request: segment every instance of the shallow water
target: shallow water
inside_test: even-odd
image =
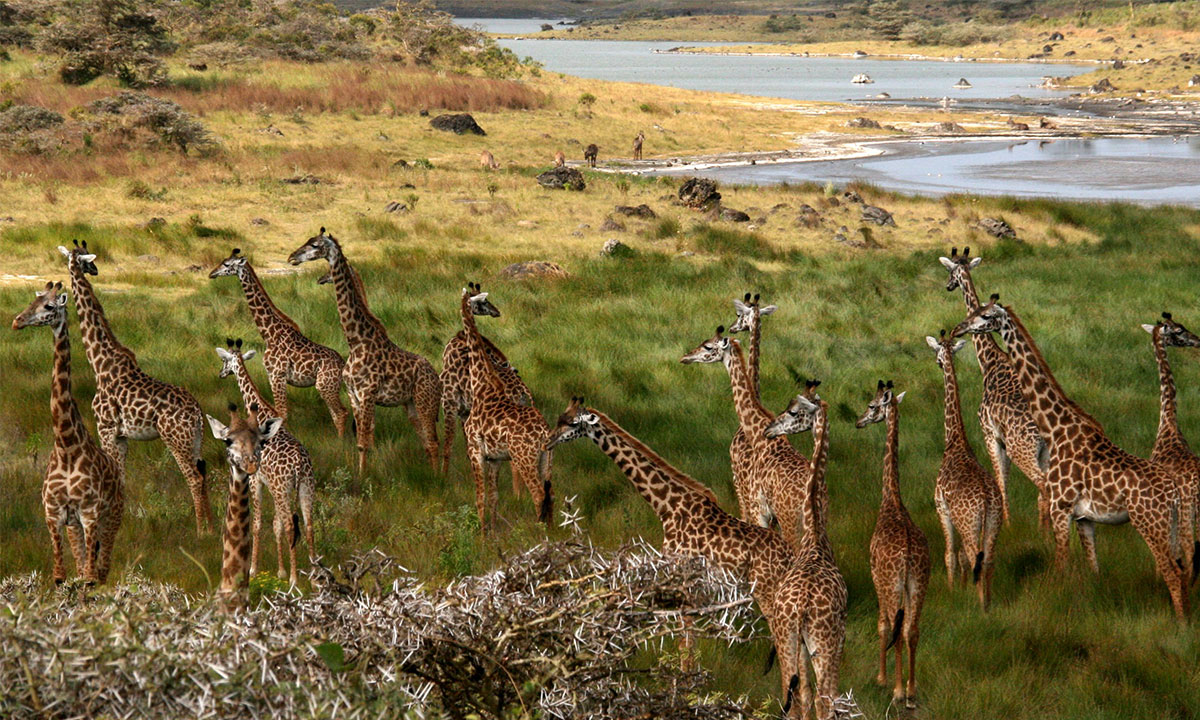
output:
[[[910,143],[886,142],[870,146],[885,151],[883,156],[845,160],[770,164],[685,171],[678,174],[702,175],[730,183],[767,184],[810,182],[844,184],[851,181],[864,181],[888,189],[928,195],[963,193],[1088,200],[1119,200],[1144,204],[1181,204],[1200,206],[1200,137],[1167,137],[1133,138],[1109,137],[1105,138],[1013,141],[983,140]]]

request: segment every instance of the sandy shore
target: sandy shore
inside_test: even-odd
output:
[[[688,54],[717,55],[739,57],[755,56],[772,57],[832,57],[854,59],[929,61],[955,63],[1015,63],[1081,65],[1095,65],[1100,66],[1113,64],[1114,60],[1062,58],[1035,58],[1001,57],[932,56],[913,53],[891,53],[877,54],[804,52],[741,52],[691,46],[680,46],[664,50],[654,50],[654,54]],[[1149,62],[1145,59],[1123,61],[1128,65]]]

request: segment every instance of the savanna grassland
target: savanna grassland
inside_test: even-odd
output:
[[[737,425],[723,368],[679,365],[679,357],[733,319],[731,300],[750,290],[781,309],[764,320],[763,398],[780,410],[795,391],[795,377],[817,377],[831,410],[830,535],[849,588],[850,616],[842,681],[871,719],[894,715],[889,691],[875,686],[875,602],[866,555],[880,494],[883,428],[853,429],[879,377],[904,389],[900,463],[905,503],[930,540],[935,569],[922,626],[917,718],[1189,718],[1200,708],[1200,639],[1176,624],[1146,548],[1130,526],[1099,530],[1100,576],[1089,574],[1076,544],[1069,570],[1054,571],[1050,543],[1036,528],[1033,487],[1015,471],[1010,488],[1014,521],[1000,533],[992,612],[982,615],[970,590],[946,588],[932,494],[942,447],[942,376],[923,338],[964,318],[961,296],[947,293],[939,255],[965,243],[986,259],[974,275],[983,293],[996,292],[1022,316],[1066,389],[1126,450],[1148,456],[1157,425],[1158,385],[1149,339],[1139,326],[1166,310],[1193,327],[1200,210],[965,197],[931,200],[856,188],[866,201],[894,212],[897,227],[860,228],[859,210],[831,187],[722,188],[725,203],[752,216],[749,226],[714,220],[673,203],[680,181],[585,171],[588,187],[580,193],[540,189],[534,179],[560,147],[576,162],[589,141],[601,145],[601,160],[623,156],[636,129],[647,130],[647,157],[788,148],[802,134],[840,129],[852,114],[834,107],[739,98],[536,74],[498,79],[381,62],[296,63],[279,59],[192,70],[179,58],[168,61],[169,84],[146,92],[178,103],[213,136],[207,149],[182,152],[129,132],[98,131],[85,142],[88,103],[123,90],[109,77],[78,88],[55,83],[51,64],[34,52],[17,52],[0,70],[4,98],[69,117],[52,150],[0,152],[1,307],[15,316],[46,280],[67,280],[58,245],[84,239],[98,256],[95,283],[114,331],[151,375],[186,387],[212,415],[238,396],[212,348],[232,336],[262,350],[238,283],[206,276],[236,246],[250,257],[276,303],[315,340],[346,352],[331,289],[316,284],[325,267],[290,268],[285,257],[324,225],[340,239],[393,341],[440,364],[442,346],[458,329],[459,288],[478,280],[504,315],[479,324],[520,370],[543,414],[552,421],[578,393],[679,467],[713,488],[727,510],[735,512],[727,449]],[[317,471],[316,551],[332,564],[375,546],[435,583],[485,571],[519,550],[568,531],[537,524],[528,496],[514,496],[502,473],[499,537],[480,541],[461,438],[447,478],[430,471],[403,410],[380,408],[368,475],[355,476],[353,441],[337,439],[315,391],[292,389],[290,429],[311,451]],[[48,568],[50,553],[38,495],[49,439],[50,333],[33,328],[4,336],[0,426],[0,576]],[[116,543],[114,576],[133,570],[202,594],[220,567],[219,541],[195,536],[188,492],[162,444],[134,442],[129,455],[125,519]],[[659,522],[608,459],[583,440],[555,452],[553,482],[558,505],[573,496],[592,542],[611,548],[636,535],[661,542]],[[777,670],[762,676],[768,639],[742,645],[701,647],[717,690],[761,700],[778,696]],[[957,357],[969,434],[981,459],[978,369],[968,349]],[[1173,352],[1184,431],[1195,437],[1196,355]],[[489,134],[458,136],[433,131],[420,109],[470,111]],[[570,274],[566,279],[512,279],[501,269],[526,259],[556,261]],[[73,321],[75,394],[90,425],[93,384]],[[226,470],[219,443],[205,436],[214,509],[223,507]],[[598,230],[615,206],[646,203],[658,214],[652,221],[618,217],[625,230]],[[975,226],[984,217],[1004,218],[1021,240],[996,241]],[[830,239],[842,224],[875,249],[853,248]],[[891,109],[881,120],[934,122],[936,115]],[[630,252],[600,258],[600,245],[615,236]],[[487,148],[504,167],[481,170],[477,157]],[[274,543],[267,539],[262,564],[273,568]],[[250,369],[261,388],[267,381],[257,358]],[[793,439],[807,455],[811,438]],[[393,200],[409,210],[384,213]]]

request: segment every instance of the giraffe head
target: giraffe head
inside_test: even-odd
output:
[[[582,397],[573,396],[566,410],[560,415],[555,428],[551,433],[546,442],[545,448],[549,450],[560,444],[572,441],[584,436],[589,436],[599,428],[599,417],[587,408]]]
[[[488,292],[481,292],[481,284],[474,282],[469,282],[468,287],[463,289],[463,294],[467,299],[473,315],[480,316],[500,317],[501,313],[488,299]]]
[[[44,290],[37,292],[35,298],[27,308],[15,317],[12,323],[12,330],[18,330],[33,326],[48,326],[57,329],[65,325],[67,312],[66,307],[68,298],[61,283],[47,282]]]
[[[241,253],[240,248],[234,248],[229,257],[225,259],[222,263],[212,270],[209,275],[210,279],[226,276],[240,276],[247,264],[247,259]]]
[[[777,305],[759,306],[759,295],[746,292],[743,301],[735,298],[733,302],[737,316],[734,323],[729,326],[728,332],[732,334],[752,330],[757,322],[759,317],[771,314],[777,310]]]
[[[906,393],[894,394],[892,381],[879,380],[876,392],[871,401],[869,401],[867,410],[856,423],[856,428],[862,429],[871,424],[883,421],[894,406],[900,404]]]
[[[318,234],[310,238],[299,248],[290,255],[288,260],[291,265],[297,265],[314,260],[325,259],[332,264],[341,251],[334,237],[327,232],[325,227],[321,227]]]
[[[224,378],[237,373],[239,363],[243,363],[251,359],[256,355],[256,351],[248,348],[244,353],[242,349],[243,339],[226,338],[226,348],[216,347],[215,351],[224,363],[218,377]]]
[[[1005,308],[999,304],[999,294],[992,294],[989,303],[982,305],[970,314],[954,330],[951,336],[956,338],[968,333],[975,334],[984,334],[1001,331],[1008,318],[1008,314]]]
[[[723,335],[725,331],[724,326],[718,326],[715,335],[703,342],[693,350],[680,358],[683,364],[723,362],[730,352],[731,340]]]
[[[1153,335],[1157,330],[1160,334],[1164,347],[1200,347],[1200,338],[1172,319],[1171,313],[1163,312],[1158,323],[1154,325],[1142,324],[1144,330]]]
[[[926,336],[925,340],[930,347],[936,354],[936,358],[940,367],[944,370],[950,367],[951,360],[952,356],[963,348],[967,344],[965,340],[948,337],[945,329],[940,331],[940,339],[930,336]]]
[[[96,255],[88,252],[87,243],[85,240],[82,244],[75,238],[73,247],[70,251],[66,247],[59,245],[58,249],[67,259],[69,270],[77,266],[83,274],[90,275],[98,275],[98,270],[94,262]]]
[[[964,276],[979,265],[982,259],[981,257],[969,258],[969,247],[964,247],[961,255],[958,254],[957,248],[953,248],[950,257],[940,257],[939,262],[949,271],[949,278],[946,287],[947,291],[952,291],[965,285]]]
[[[778,416],[766,427],[765,434],[767,438],[774,438],[783,435],[798,434],[811,430],[818,409],[816,389],[820,384],[820,380],[807,380],[805,392],[796,395],[785,411]]]
[[[236,404],[230,404],[230,422],[228,426],[210,416],[206,416],[214,437],[225,443],[231,471],[244,476],[254,475],[258,470],[262,447],[279,432],[283,421],[278,418],[270,418],[259,424],[257,406],[251,406],[250,411],[244,419],[238,415]]]

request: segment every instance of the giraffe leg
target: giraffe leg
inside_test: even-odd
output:
[[[1176,616],[1181,622],[1186,622],[1190,609],[1189,588],[1187,584],[1187,574],[1180,565],[1181,561],[1172,551],[1170,519],[1165,523],[1161,520],[1162,506],[1166,501],[1160,498],[1146,499],[1136,507],[1130,507],[1130,520],[1148,546],[1154,559],[1157,572],[1166,582]],[[1161,514],[1157,519],[1155,513]],[[1177,515],[1174,522],[1178,522]]]
[[[437,430],[438,413],[441,407],[442,385],[439,377],[429,366],[427,371],[420,374],[417,380],[417,385],[412,400],[407,407],[410,419],[423,445],[425,453],[432,469],[436,472],[439,468],[439,446]]]
[[[958,578],[958,570],[957,566],[958,560],[958,542],[948,506],[943,498],[937,497],[935,501],[935,505],[945,538],[945,559],[948,586],[952,590]]]
[[[68,539],[68,543],[75,566],[76,575],[82,578],[86,579],[85,571],[87,566],[87,559],[88,555],[81,526],[69,520],[64,527]]]
[[[367,455],[374,443],[374,419],[375,411],[373,391],[364,395],[355,411],[355,418],[357,433],[358,469],[360,478],[366,476]]]
[[[487,468],[478,441],[467,436],[467,449],[475,484],[477,513],[479,518],[481,532],[485,537],[490,534],[490,523],[491,517],[489,513]]]
[[[252,524],[251,528],[252,546],[249,574],[252,578],[257,575],[259,569],[262,517],[263,506],[262,501],[262,488],[263,482],[258,475],[250,479],[253,489],[251,494],[252,514]]]
[[[905,643],[908,649],[908,680],[907,689],[904,695],[906,708],[915,709],[917,704],[916,658],[919,636],[919,630],[915,617],[905,632]],[[898,655],[898,666],[900,659]]]
[[[988,430],[986,444],[993,467],[995,479],[1000,493],[1002,516],[1005,524],[1009,524],[1009,508],[1007,496],[1007,486],[1011,462],[1002,439],[997,430]]]
[[[102,519],[99,537],[99,551],[97,559],[97,579],[100,584],[106,583],[111,566],[112,553],[116,536],[122,520],[124,504],[123,494],[118,490]]]
[[[1098,560],[1095,545],[1095,525],[1092,521],[1084,519],[1076,519],[1076,529],[1080,542],[1093,573],[1099,573]]]
[[[201,434],[200,418],[197,416],[177,426],[160,420],[158,430],[161,438],[173,456],[189,487],[193,499],[198,535],[206,535],[212,532],[213,517],[207,494],[205,478],[200,469],[204,466],[199,453]]]
[[[304,525],[305,541],[307,546],[310,565],[315,560],[316,555],[313,532],[313,503],[315,491],[311,477],[300,481],[298,492],[299,505]]]
[[[118,436],[118,423],[111,421],[102,421],[97,419],[97,431],[102,450],[115,461],[120,477],[124,477],[125,462],[128,449],[128,439]]]
[[[804,642],[797,642],[798,648],[794,669],[791,673],[792,677],[798,678],[797,686],[800,693],[799,706],[793,705],[789,718],[802,718],[806,720],[811,718],[814,704],[813,691],[808,678],[808,668],[812,657],[807,646]]]
[[[895,680],[893,688],[892,698],[893,702],[905,702],[905,693],[903,679],[903,661],[906,638],[902,631],[894,644],[895,652]]]
[[[273,488],[275,533],[279,557],[278,561],[279,569],[278,573],[280,578],[288,578],[292,586],[296,585],[298,581],[295,548],[298,538],[298,530],[294,515],[289,489],[285,483],[280,483],[279,488]],[[290,571],[285,573],[283,552],[285,543],[287,549]]]
[[[879,685],[886,686],[887,682],[887,653],[891,633],[890,630],[891,620],[887,617],[881,603],[877,628],[880,640],[879,665],[879,670],[876,681]]]
[[[1000,524],[1000,514],[996,508],[989,506],[983,527],[982,548],[983,553],[979,591],[983,610],[987,611],[990,606],[995,557],[995,546]]]
[[[443,435],[441,439],[441,473],[446,476],[449,472],[449,468],[457,427],[457,419],[456,402],[448,390],[442,399],[443,427]]]
[[[79,573],[87,583],[95,585],[97,581],[97,557],[99,549],[99,520],[96,507],[92,507],[85,511],[80,512],[81,531],[77,534],[82,535],[82,555],[76,555],[77,566],[82,562],[82,568]]]
[[[341,382],[341,368],[340,363],[326,362],[318,370],[315,385],[319,395],[326,404],[339,438],[344,437],[345,425],[348,412],[342,404],[340,396]]]
[[[286,367],[279,367],[271,370],[269,374],[269,382],[272,396],[271,401],[279,418],[286,422],[289,410],[287,392],[287,372]]]
[[[61,583],[67,578],[63,560],[62,545],[62,535],[63,528],[56,510],[53,515],[48,509],[45,519],[50,536],[53,556],[53,567],[52,576],[56,585]]]

